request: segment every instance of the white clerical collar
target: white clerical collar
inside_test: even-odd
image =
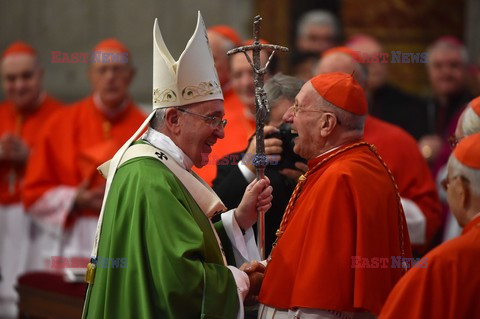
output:
[[[320,154],[314,157],[317,158],[326,154],[330,153],[344,145],[343,143],[342,145],[340,145],[331,149]]]
[[[180,166],[184,169],[190,171],[193,165],[192,161],[168,136],[153,129],[149,127],[147,131],[141,138],[157,148],[163,150],[171,155],[176,162]]]

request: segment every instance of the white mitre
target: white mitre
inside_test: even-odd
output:
[[[219,99],[224,100],[210,47],[204,22],[199,10],[196,28],[185,49],[177,61],[174,60],[165,44],[156,18],[153,31],[153,109],[164,107],[179,106],[200,102]]]

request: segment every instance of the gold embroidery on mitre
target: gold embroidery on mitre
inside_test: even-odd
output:
[[[221,89],[219,85],[216,81],[210,81],[206,82],[202,82],[197,86],[189,86],[185,87],[182,91],[182,97],[187,100],[195,98],[199,96],[204,96],[208,95],[221,94]]]
[[[154,103],[169,102],[176,102],[177,98],[176,94],[173,90],[169,89],[165,89],[161,91],[160,90],[159,88],[155,89],[154,88],[153,95]]]

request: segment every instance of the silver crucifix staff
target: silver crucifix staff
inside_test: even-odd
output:
[[[266,95],[263,89],[264,83],[264,76],[269,65],[274,55],[275,51],[280,51],[287,52],[288,48],[279,45],[261,44],[259,35],[260,31],[260,26],[262,19],[258,14],[254,19],[253,34],[254,32],[254,43],[251,45],[244,46],[233,49],[227,52],[228,55],[243,52],[252,68],[254,75],[255,96],[256,106],[256,153],[253,159],[253,163],[256,169],[257,180],[264,178],[264,171],[267,163],[267,159],[265,154],[264,131],[265,120],[268,112],[270,111]],[[257,225],[257,242],[261,259],[265,259],[265,227],[264,225],[265,219],[263,211],[259,211]],[[260,56],[260,51],[264,49],[272,51],[267,62],[263,68],[261,67]],[[247,53],[247,51],[252,51],[253,61]]]

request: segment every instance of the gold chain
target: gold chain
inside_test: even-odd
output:
[[[399,210],[398,217],[399,215],[400,246],[401,250],[402,264],[402,268],[404,272],[407,272],[408,268],[405,261],[405,257],[404,236],[404,229],[403,225],[404,219],[404,211],[403,207],[401,203],[401,198],[399,190],[393,174],[384,161],[382,157],[378,154],[374,145],[370,145],[370,149],[376,156],[387,171],[394,186],[395,191],[397,199]]]

